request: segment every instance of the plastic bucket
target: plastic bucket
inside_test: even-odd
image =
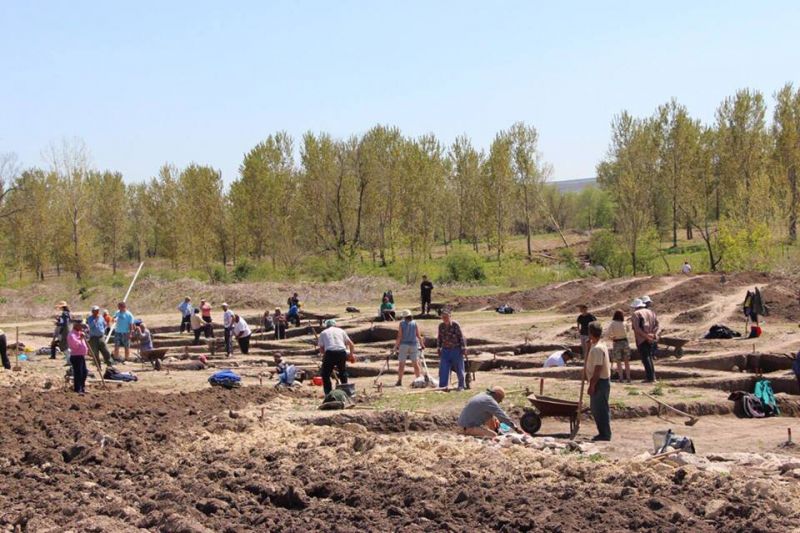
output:
[[[340,384],[336,386],[337,390],[341,390],[345,392],[350,397],[354,396],[355,392],[355,384],[349,383],[345,383],[347,384]]]
[[[315,386],[321,386],[323,385],[323,381],[321,377],[322,376],[314,376],[312,379],[312,384]]]

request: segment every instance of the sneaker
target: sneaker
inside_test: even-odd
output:
[[[402,387],[402,382],[398,380],[395,385],[395,387]]]
[[[600,435],[596,435],[590,440],[593,442],[602,442],[600,441],[606,442],[611,440],[611,438],[609,437],[605,437]]]

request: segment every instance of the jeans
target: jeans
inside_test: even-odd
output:
[[[188,333],[192,331],[190,323],[191,315],[185,315],[187,316],[183,316],[181,321],[180,328],[180,333],[183,333],[185,331]]]
[[[245,355],[249,353],[250,335],[244,337],[238,337],[237,339],[238,343],[241,353]]]
[[[451,370],[455,370],[458,380],[458,386],[461,390],[465,388],[464,362],[463,351],[460,347],[455,348],[442,348],[439,365],[439,388],[444,388],[448,386],[449,382],[449,378]]]
[[[332,390],[331,375],[335,367],[337,371],[339,379],[341,383],[347,383],[346,362],[347,356],[347,352],[343,350],[328,350],[323,357],[321,369],[321,375],[323,382],[323,390],[326,397]]]
[[[646,381],[651,382],[656,380],[653,359],[655,344],[648,342],[644,342],[637,346],[644,368],[646,376]]]
[[[590,397],[590,409],[598,430],[598,434],[604,438],[611,439],[609,400],[610,388],[610,379],[598,379],[595,391]]]
[[[95,336],[89,337],[89,345],[92,351],[97,355],[102,354],[104,362],[108,365],[112,365],[112,360],[111,355],[108,349],[103,337]]]
[[[77,392],[85,392],[85,384],[88,374],[88,370],[86,364],[86,356],[76,356],[74,355],[70,357],[70,363],[72,366],[73,371],[74,391]]]
[[[232,352],[231,327],[224,327],[224,345],[226,354],[230,355]],[[241,346],[241,341],[240,344]]]
[[[0,337],[0,358],[2,358],[2,366],[6,369],[11,369],[10,362],[7,353],[7,339],[4,333]]]
[[[421,313],[424,314],[428,314],[430,311],[431,299],[431,295],[429,294],[422,294],[421,297]]]

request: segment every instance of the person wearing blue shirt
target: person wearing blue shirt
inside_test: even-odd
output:
[[[106,329],[108,325],[100,313],[100,308],[94,305],[91,309],[91,313],[87,320],[87,324],[89,329],[89,346],[94,354],[102,354],[106,365],[110,366],[114,364],[114,360],[112,359],[104,338]]]
[[[300,327],[301,325],[300,317],[299,312],[299,304],[294,304],[294,303],[290,306],[286,316],[289,323],[295,322],[296,327]]]
[[[184,329],[188,333],[192,333],[190,322],[193,309],[191,302],[191,298],[187,296],[181,304],[177,308],[181,313],[182,320],[180,326],[180,333],[184,333]]]
[[[114,359],[119,361],[119,346],[124,347],[125,354],[123,361],[128,361],[130,354],[130,336],[134,328],[134,316],[127,310],[127,306],[125,302],[119,302],[117,311],[114,316],[115,327],[114,330],[115,343],[114,352]]]

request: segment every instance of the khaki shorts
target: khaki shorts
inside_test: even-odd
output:
[[[615,340],[613,343],[611,353],[611,362],[630,361],[630,347],[628,342],[625,338],[624,340]]]
[[[417,346],[411,345],[405,345],[401,344],[398,351],[398,362],[404,362],[408,360],[412,362],[416,362],[419,356],[419,351]]]

